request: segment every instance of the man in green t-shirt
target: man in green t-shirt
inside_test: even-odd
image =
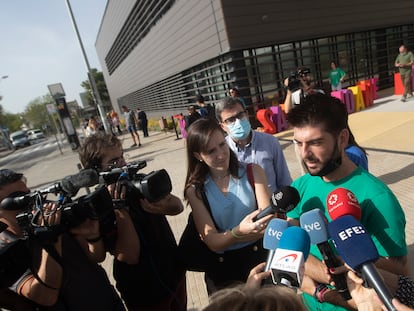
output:
[[[331,69],[329,73],[329,81],[331,85],[332,91],[340,91],[342,88],[342,82],[344,81],[346,73],[341,69],[342,68],[337,67],[336,63],[332,61],[331,64]]]
[[[399,70],[402,82],[404,86],[404,93],[401,101],[405,102],[407,98],[411,97],[413,96],[412,91],[412,66],[414,62],[414,56],[412,52],[407,50],[406,45],[401,45],[399,49],[399,53],[395,61],[395,65]]]
[[[408,275],[407,248],[405,238],[405,215],[396,197],[386,185],[367,171],[355,165],[347,156],[345,150],[349,140],[348,117],[345,106],[338,99],[322,94],[312,94],[304,98],[300,105],[295,106],[287,115],[288,122],[293,127],[294,141],[297,147],[304,165],[308,173],[295,180],[292,184],[299,192],[301,199],[297,206],[287,216],[292,224],[298,225],[300,216],[304,213],[318,207],[330,221],[331,219],[327,211],[326,202],[329,193],[338,188],[345,188],[354,193],[360,205],[362,214],[360,221],[369,233],[378,250],[380,259],[374,264],[378,267],[399,275]],[[317,246],[312,244],[309,256],[305,264],[304,279],[301,288],[305,305],[311,310],[345,310],[349,308],[357,309],[352,300],[347,301],[343,299],[339,292],[327,285],[332,283],[332,278],[327,267],[322,261],[322,257]]]

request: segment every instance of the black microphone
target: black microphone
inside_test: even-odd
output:
[[[286,219],[286,213],[294,209],[300,200],[299,194],[296,188],[289,186],[285,186],[278,192],[273,193],[271,199],[271,205],[262,210],[252,221],[256,221],[268,215],[277,213],[279,218]]]
[[[53,193],[57,194],[62,192],[69,196],[75,196],[79,190],[84,187],[90,187],[95,185],[99,183],[99,176],[98,172],[94,169],[85,169],[74,175],[70,175],[65,177],[59,182],[39,191],[43,194],[48,193]]]
[[[328,222],[321,210],[317,208],[304,213],[300,217],[300,226],[307,231],[311,239],[311,243],[317,245],[320,252],[325,263],[328,268],[335,268],[341,266],[342,264],[333,251],[328,241],[329,239],[327,224]],[[335,283],[335,287],[345,300],[348,300],[352,298],[348,290],[345,273],[341,274],[331,274],[332,279]]]
[[[364,227],[352,216],[346,215],[347,216],[342,216],[328,224],[329,233],[335,244],[339,254],[344,261],[353,269],[362,273],[363,278],[369,287],[373,288],[383,303],[389,311],[397,311],[392,302],[393,297],[373,263],[379,258],[379,255],[375,245]]]

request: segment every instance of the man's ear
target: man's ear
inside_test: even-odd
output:
[[[349,142],[349,130],[347,129],[342,129],[339,135],[339,142],[341,149],[345,149],[348,146]]]

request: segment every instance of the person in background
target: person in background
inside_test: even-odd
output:
[[[414,56],[412,52],[407,50],[407,48],[404,44],[399,47],[399,53],[395,60],[395,65],[399,70],[400,75],[402,83],[404,87],[404,92],[401,101],[405,102],[407,98],[411,98],[413,96],[412,91],[412,67],[414,63]]]
[[[210,104],[205,105],[205,101],[203,96],[199,94],[199,95],[196,96],[196,104],[199,108],[199,112],[201,116],[201,117],[215,119],[215,112],[214,107]]]
[[[367,154],[366,150],[357,143],[353,134],[351,130],[348,125],[349,136],[349,140],[348,145],[345,149],[345,151],[349,159],[353,162],[358,166],[360,166],[366,170],[368,171],[368,161]]]
[[[238,99],[241,103],[243,107],[244,110],[246,110],[246,103],[244,99],[241,95],[239,91],[236,87],[233,87],[229,89],[230,98],[231,97]]]
[[[285,186],[290,185],[292,181],[282,149],[277,138],[269,134],[252,130],[248,117],[247,112],[238,98],[228,97],[216,105],[216,115],[223,130],[228,134],[226,140],[231,149],[237,156],[239,161],[243,163],[255,163],[259,165],[264,169],[268,183],[271,192],[275,192]]]
[[[268,221],[275,215],[268,215],[256,221],[252,220],[260,211],[270,204],[270,194],[267,185],[266,176],[262,168],[255,164],[251,165],[252,185],[249,181],[248,165],[238,162],[236,155],[231,151],[225,139],[223,131],[218,123],[212,120],[203,118],[193,123],[188,132],[186,148],[188,165],[184,191],[185,200],[189,203],[197,230],[205,243],[211,251],[222,254],[224,260],[216,267],[205,273],[205,279],[208,292],[211,293],[234,282],[244,282],[253,267],[266,260],[267,252],[263,247],[262,237]]]
[[[187,132],[192,123],[193,123],[200,118],[201,118],[201,116],[196,110],[195,106],[192,105],[187,108],[188,114],[189,115],[185,116],[185,128]]]
[[[139,127],[141,128],[144,137],[148,137],[149,136],[148,131],[148,121],[146,113],[138,107],[136,110],[137,110],[137,116],[139,124]]]
[[[294,76],[285,79],[284,84],[287,89],[286,97],[284,103],[285,108],[285,112],[288,113],[295,105],[299,105],[302,99],[311,94],[319,93],[324,94],[324,90],[317,88],[315,82],[312,77],[310,68],[303,66],[298,67]]]
[[[136,123],[137,125],[137,120],[135,115],[134,112],[127,107],[126,106],[122,106],[122,108],[124,112],[124,116],[126,123],[127,128],[132,137],[134,143],[130,147],[134,147],[138,145],[139,148],[141,145],[140,138],[137,130]]]
[[[122,133],[122,131],[120,127],[120,121],[117,113],[113,110],[110,113],[110,115],[112,119],[112,121],[113,127],[117,129],[118,133],[118,135],[121,135]]]
[[[332,61],[330,67],[331,65],[331,69],[329,73],[329,83],[330,81],[332,91],[340,91],[342,88],[342,84],[345,79],[346,74],[341,68],[337,67],[336,63],[333,61]]]
[[[183,206],[181,200],[170,193],[158,202],[150,203],[146,198],[132,199],[127,199],[129,213],[136,232],[129,234],[131,240],[138,234],[139,248],[136,253],[138,257],[137,264],[116,256],[113,263],[113,273],[117,288],[129,311],[185,311],[187,305],[185,272],[181,267],[178,260],[177,244],[170,226],[165,215],[177,215],[183,211]],[[79,158],[84,168],[93,168],[100,172],[106,172],[126,165],[121,141],[116,137],[109,134],[101,133],[85,140],[79,151]],[[112,186],[111,194],[116,198],[122,198],[126,189],[118,191],[118,184]]]
[[[293,224],[299,224],[299,219],[302,214],[319,206],[329,220],[328,211],[323,207],[329,194],[336,188],[345,188],[353,192],[360,205],[362,213],[361,223],[369,233],[375,244],[381,257],[376,262],[377,267],[395,274],[408,275],[409,270],[405,237],[405,215],[397,199],[390,189],[381,181],[362,168],[355,165],[346,155],[345,150],[349,142],[348,117],[345,105],[336,98],[321,94],[312,94],[304,98],[300,105],[295,106],[287,115],[287,119],[293,128],[294,141],[308,173],[295,180],[292,184],[298,191],[301,199],[297,206],[287,214],[289,221]],[[312,280],[301,288],[306,306],[311,310],[345,310],[340,307],[352,308],[337,291],[333,290],[321,300],[315,298],[332,280],[329,274],[325,273],[328,269],[322,260],[319,249],[313,244],[309,256],[306,262],[304,274]]]
[[[93,116],[89,118],[87,127],[85,129],[85,136],[88,137],[95,134],[100,130],[99,125],[95,117],[93,117]]]

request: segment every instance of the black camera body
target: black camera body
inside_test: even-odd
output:
[[[102,219],[112,211],[113,209],[112,197],[111,196],[105,185],[99,185],[94,192],[83,196],[79,197],[76,201],[63,204],[62,209],[62,224],[66,225],[69,227],[75,227],[79,225],[84,222],[88,218],[94,220],[98,220]]]
[[[107,189],[104,185],[100,185],[94,192],[80,197],[74,201],[68,199],[68,201],[61,203],[59,208],[62,212],[61,217],[61,224],[52,226],[42,226],[38,224],[41,215],[40,210],[36,210],[33,206],[29,207],[24,211],[16,215],[17,222],[26,237],[31,238],[37,238],[45,243],[52,243],[59,234],[66,232],[68,228],[72,228],[77,226],[84,222],[88,218],[96,220],[104,219],[113,209],[112,199]]]
[[[301,82],[299,78],[299,75],[295,72],[291,72],[288,77],[288,83],[287,88],[292,92],[296,91],[297,90],[301,87]]]
[[[170,177],[167,171],[164,169],[153,171],[148,174],[137,173],[139,170],[146,166],[146,161],[139,161],[137,162],[132,162],[121,168],[116,168],[108,172],[100,173],[100,182],[107,185],[119,182],[127,187],[127,200],[137,200],[145,198],[150,202],[156,202],[162,199],[172,191],[172,185]]]

